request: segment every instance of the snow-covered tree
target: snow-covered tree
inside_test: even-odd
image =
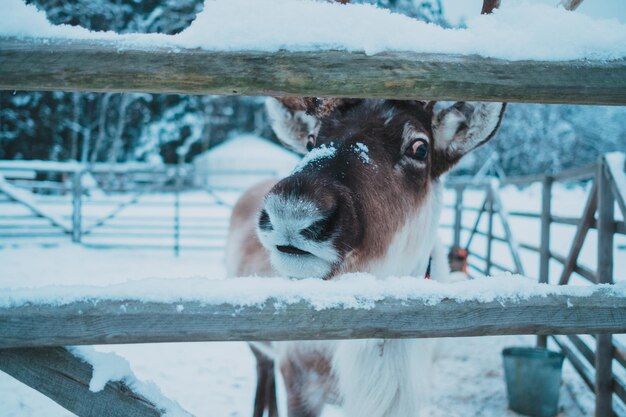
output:
[[[273,138],[263,110],[263,98],[136,94],[36,92],[0,92],[0,159],[38,159],[98,161],[161,160],[168,163],[177,162],[177,149],[183,148],[186,160],[240,132],[254,132]],[[564,168],[594,161],[603,152],[626,149],[626,107],[567,106],[511,104],[496,139],[470,157],[462,166],[466,173],[476,172],[493,152],[497,152],[507,175],[557,171]],[[153,0],[131,1],[109,0],[27,0],[46,12],[52,22],[83,26],[93,30],[112,30],[120,33],[137,32],[177,33],[189,25],[203,6],[203,0]],[[444,26],[448,26],[441,0],[352,0],[351,3],[370,3]]]
[[[494,139],[486,146],[475,153],[472,170],[478,169],[491,152],[497,152],[502,166],[508,175],[555,172],[571,167],[583,165],[596,161],[601,153],[626,150],[626,107],[523,104],[510,104],[499,131]]]

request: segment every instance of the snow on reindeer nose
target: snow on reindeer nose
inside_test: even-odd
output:
[[[304,156],[304,157],[293,170],[292,175],[302,171],[305,167],[309,165],[314,164],[324,159],[329,159],[335,156],[338,151],[332,143],[329,145],[322,144],[320,147],[314,148]]]

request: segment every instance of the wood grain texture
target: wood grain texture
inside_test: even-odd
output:
[[[89,384],[92,374],[92,366],[74,356],[64,348],[36,348],[6,349],[0,350],[0,369],[18,380],[42,393],[79,417],[159,417],[165,414],[140,394],[135,392],[122,382],[109,382],[102,391],[96,393],[89,391]]]
[[[613,283],[614,245],[614,235],[613,231],[614,217],[614,197],[611,187],[611,180],[608,161],[602,156],[598,165],[597,184],[597,229],[598,233],[597,242],[597,280],[599,284]],[[596,341],[595,367],[596,371],[595,386],[595,417],[612,417],[614,414],[612,397],[614,384],[612,368],[613,358],[613,351],[612,334],[596,334]]]
[[[154,48],[147,50],[137,46],[100,41],[0,38],[0,90],[42,90],[122,92],[179,93],[195,94],[354,97],[438,100],[465,100],[626,105],[626,60],[606,61],[511,61],[473,56],[392,52],[370,55],[337,51],[291,52],[283,51],[273,53],[245,51],[233,52],[206,51],[198,49]]]
[[[204,305],[198,302],[162,303],[153,302],[100,300],[96,302],[76,302],[62,306],[53,306],[38,304],[0,308],[0,348],[97,344],[214,341],[307,340],[365,338],[407,338],[523,334],[626,333],[626,297],[618,297],[606,290],[600,289],[589,297],[576,297],[561,295],[546,297],[534,297],[521,301],[497,301],[489,302],[445,300],[433,306],[422,301],[386,300],[378,302],[370,309],[352,309],[332,308],[316,310],[306,302],[284,305],[277,304],[271,299],[261,306]]]
[[[551,210],[552,191],[553,179],[551,176],[546,176],[542,181],[542,201],[540,219],[541,235],[540,242],[540,246],[537,251],[540,255],[539,270],[539,283],[549,283],[550,251],[550,234],[552,217]],[[547,336],[540,334],[537,338],[537,346],[543,348],[547,348]]]

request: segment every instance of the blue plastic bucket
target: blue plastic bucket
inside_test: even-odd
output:
[[[510,347],[502,350],[508,399],[510,409],[518,413],[534,417],[553,417],[558,414],[558,406],[562,367],[564,356],[560,353],[540,348],[528,347]]]

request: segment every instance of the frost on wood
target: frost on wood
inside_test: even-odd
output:
[[[156,386],[137,381],[129,370],[128,363],[117,356],[107,356],[104,360],[102,355],[90,349],[76,348],[49,347],[34,349],[6,349],[0,351],[0,369],[30,387],[40,392],[79,417],[192,417],[176,403],[162,396]],[[101,385],[96,393],[91,387],[95,385]],[[24,410],[22,406],[16,415],[21,415]],[[78,356],[71,352],[80,351]],[[113,370],[104,368],[112,366]]]
[[[1,348],[69,345],[207,341],[318,340],[371,338],[408,338],[524,334],[626,333],[626,283],[577,287],[541,285],[522,277],[489,278],[451,284],[442,284],[412,277],[379,280],[364,274],[353,274],[337,281],[236,278],[220,281],[187,280],[145,281],[99,288],[80,287],[70,291],[58,287],[5,291],[0,295],[0,344]],[[2,307],[7,302],[16,305]]]
[[[119,42],[119,48],[164,46],[226,51],[244,50],[273,52],[283,49],[294,51],[329,50],[342,50],[374,54],[386,51],[404,51],[452,54],[476,54],[481,56],[514,60],[618,59],[626,56],[626,26],[615,20],[595,19],[578,12],[572,12],[546,5],[506,2],[492,14],[473,17],[467,21],[467,29],[446,29],[366,4],[343,5],[312,1],[268,0],[228,0],[208,1],[191,26],[178,35],[136,34],[119,35],[112,32],[90,32],[86,29],[64,25],[54,26],[48,23],[44,14],[18,0],[4,0],[0,17],[0,36],[13,37],[84,39]]]
[[[534,297],[545,297],[555,295],[579,297],[589,296],[599,291],[608,291],[615,296],[626,297],[626,283],[611,285],[581,286],[557,286],[537,283],[530,279],[517,275],[505,275],[447,284],[411,277],[395,277],[380,279],[365,273],[351,273],[329,281],[314,279],[291,280],[284,278],[270,278],[248,277],[214,280],[199,278],[177,279],[144,279],[101,287],[93,286],[51,286],[21,289],[0,289],[0,307],[14,307],[32,304],[43,304],[59,306],[77,302],[90,302],[96,304],[101,300],[108,300],[177,303],[174,307],[181,314],[188,312],[179,308],[181,302],[198,302],[209,305],[227,304],[237,307],[261,307],[270,300],[278,307],[305,302],[317,311],[336,308],[353,309],[372,309],[378,301],[390,299],[402,301],[414,301],[433,306],[447,299],[462,302],[474,301],[482,303],[493,302],[518,302]]]
[[[598,333],[626,331],[626,284],[583,286],[557,286],[541,284],[520,276],[510,275],[446,284],[415,277],[377,278],[371,274],[357,273],[341,276],[332,280],[247,277],[216,280],[204,278],[146,279],[102,286],[62,285],[28,288],[17,286],[0,290],[0,348],[100,344],[246,340],[313,340],[367,338],[406,338],[522,334],[573,334],[589,331]]]
[[[93,369],[92,377],[89,384],[90,391],[94,392],[98,392],[103,390],[108,381],[134,381],[135,379],[130,368],[130,364],[123,358],[113,353],[104,353],[98,352],[90,347],[76,348],[69,348],[70,352],[84,361],[92,365]]]
[[[191,417],[191,415],[185,411],[175,402],[164,396],[155,384],[138,380],[132,371],[129,362],[124,358],[114,353],[97,352],[93,347],[69,347],[68,350],[75,356],[93,367],[92,376],[89,385],[89,391],[96,393],[102,391],[108,382],[122,382],[134,392],[142,396],[153,404],[157,408],[162,411],[165,417]]]

